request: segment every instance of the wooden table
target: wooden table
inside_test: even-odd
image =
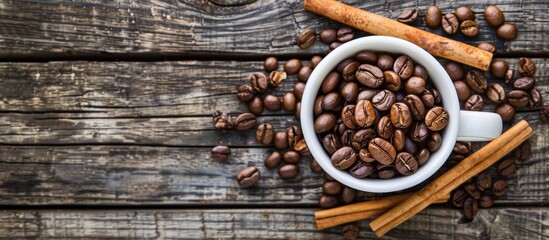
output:
[[[181,238],[328,239],[341,238],[339,227],[324,231],[315,230],[312,215],[321,192],[322,176],[311,172],[307,161],[300,162],[302,173],[296,180],[281,180],[275,171],[265,169],[262,160],[272,149],[255,143],[254,131],[221,133],[213,129],[211,115],[215,109],[235,114],[247,111],[247,106],[235,98],[236,87],[247,82],[251,73],[262,70],[262,60],[273,55],[284,61],[296,57],[307,61],[314,55],[325,55],[329,47],[319,42],[305,51],[295,46],[294,39],[297,33],[310,27],[318,30],[341,25],[304,10],[301,1],[207,0],[124,0],[56,1],[5,1],[0,4],[0,224],[0,238],[40,237],[137,238]],[[547,123],[540,122],[539,112],[524,110],[517,113],[516,120],[527,119],[536,132],[532,139],[532,157],[519,164],[519,170],[510,180],[510,192],[490,209],[482,209],[472,223],[460,223],[462,212],[444,205],[431,207],[386,235],[387,239],[418,238],[457,239],[549,239],[549,131]],[[497,59],[505,59],[516,70],[518,56],[532,57],[538,68],[536,76],[545,104],[549,104],[549,2],[545,0],[521,1],[494,1],[505,13],[506,20],[519,28],[518,40],[507,42],[496,38],[494,29],[487,26],[481,13],[488,2],[468,1],[477,16],[482,32],[475,38],[467,38],[459,34],[452,38],[472,44],[487,40],[498,47]],[[423,13],[427,6],[437,4],[445,13],[465,4],[461,1],[372,1],[344,0],[348,4],[395,19],[404,8],[418,7]],[[263,175],[257,187],[240,189],[234,181],[235,172],[248,165],[257,165]],[[257,121],[271,123],[279,130],[298,123],[291,113],[265,112]],[[221,163],[210,160],[210,149],[217,144],[227,144],[234,150],[229,162]],[[280,95],[291,89],[297,78],[294,74],[275,92]],[[367,221],[360,221],[361,237],[373,238]],[[425,28],[422,16],[415,26]],[[484,110],[493,112],[495,105],[488,104]],[[432,32],[444,35],[440,28]]]

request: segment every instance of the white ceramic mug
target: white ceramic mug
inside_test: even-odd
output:
[[[381,36],[371,36],[353,40],[340,46],[328,54],[315,68],[307,82],[302,99],[300,116],[303,133],[308,146],[312,154],[324,171],[338,181],[355,189],[370,192],[382,193],[402,190],[419,184],[434,174],[444,163],[451,153],[456,141],[487,141],[495,138],[502,133],[502,120],[499,114],[484,112],[461,111],[456,91],[452,82],[445,70],[436,59],[423,49],[407,41],[393,37]],[[447,111],[449,115],[449,123],[442,133],[442,146],[432,154],[426,164],[420,166],[414,174],[407,176],[400,176],[389,179],[359,179],[352,176],[346,171],[338,170],[333,166],[327,153],[324,149],[314,129],[313,105],[322,82],[327,74],[334,69],[339,62],[354,55],[362,50],[368,50],[378,52],[388,52],[396,54],[405,54],[412,58],[414,62],[425,67],[429,75],[430,80],[442,96],[442,105]]]

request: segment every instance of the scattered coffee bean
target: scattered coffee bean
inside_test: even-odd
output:
[[[279,111],[281,107],[281,99],[276,96],[269,94],[270,95],[266,95],[263,100],[263,105],[267,110],[272,111]]]
[[[224,131],[223,130],[231,129],[233,126],[233,120],[231,116],[226,113],[224,113],[220,111],[215,111],[213,114],[213,124],[216,129]]]
[[[468,98],[464,104],[464,108],[467,110],[472,111],[482,111],[484,107],[484,102],[483,98],[479,95],[478,94],[474,94],[469,98]]]
[[[441,21],[441,24],[443,29],[447,34],[452,35],[456,33],[459,27],[459,21],[455,15],[456,14],[450,13],[448,13],[444,15]]]
[[[549,105],[547,106],[543,106],[540,110],[540,117],[542,121],[547,123],[548,121],[549,123]]]
[[[357,191],[355,189],[348,187],[345,186],[342,191],[341,195],[341,199],[344,204],[348,204],[354,202],[354,201],[356,197],[356,193]]]
[[[263,102],[259,96],[255,96],[253,99],[248,102],[248,107],[251,113],[258,115],[262,113],[263,111]]]
[[[283,131],[279,131],[281,132],[276,132],[274,139],[274,147],[277,149],[284,149],[288,148],[287,132]]]
[[[514,150],[514,156],[519,159],[524,161],[524,160],[528,159],[531,153],[531,145],[529,140],[526,140],[526,141],[519,146],[519,147]]]
[[[541,105],[542,101],[541,93],[535,88],[533,88],[529,93],[529,102],[528,107],[531,108],[537,107]]]
[[[320,56],[315,55],[315,56],[312,57],[311,62],[311,66],[313,69],[316,68],[317,65],[321,62],[323,58]]]
[[[495,181],[492,186],[492,191],[494,195],[500,197],[506,195],[506,194],[508,191],[508,184],[506,180],[504,179],[500,179],[496,181]]]
[[[278,172],[279,176],[283,179],[291,179],[297,177],[300,171],[299,166],[294,164],[283,164],[278,170]]]
[[[487,6],[484,10],[484,16],[485,20],[488,24],[489,25],[493,27],[498,27],[502,25],[505,21],[505,18],[503,12],[497,7],[493,5],[489,5],[491,6]]]
[[[337,42],[333,42],[329,45],[329,49],[332,50],[336,49],[338,47],[344,43],[340,42],[339,42],[335,41]]]
[[[442,13],[441,9],[437,6],[431,6],[427,8],[425,15],[425,20],[426,26],[432,29],[438,28],[440,26],[442,18]]]
[[[469,87],[468,86],[464,81],[458,80],[453,82],[455,88],[458,96],[458,99],[461,101],[466,101],[471,96],[471,92]],[[490,90],[491,89],[487,90],[490,91]],[[504,92],[503,92],[504,94],[506,93]],[[491,95],[489,94],[488,94],[489,96]]]
[[[479,199],[481,195],[481,193],[479,189],[477,187],[475,183],[471,182],[470,183],[466,183],[464,186],[465,191],[472,197],[475,199]]]
[[[464,203],[468,196],[464,189],[457,189],[452,193],[451,202],[453,206],[458,207],[463,207]]]
[[[305,87],[305,83],[300,82],[296,82],[298,83],[295,83],[293,90],[294,95],[299,99],[301,99],[302,98]]]
[[[444,67],[446,71],[452,80],[456,81],[464,78],[465,72],[462,64],[456,62],[450,61],[449,61],[445,63]]]
[[[479,28],[478,24],[473,20],[464,20],[460,25],[460,29],[463,34],[468,37],[474,37],[478,34]]]
[[[348,224],[343,227],[342,234],[345,239],[354,239],[358,238],[359,234],[359,227],[355,224]]]
[[[267,78],[264,73],[258,72],[254,72],[250,78],[250,82],[253,89],[258,92],[264,92],[268,87],[269,83]]]
[[[338,206],[339,204],[338,200],[336,196],[326,195],[320,196],[318,204],[320,208],[324,209],[331,208]]]
[[[535,74],[536,70],[536,66],[532,59],[524,57],[520,57],[518,61],[518,69],[521,75],[522,74],[524,76],[532,76]]]
[[[432,131],[439,131],[443,129],[447,126],[449,119],[449,115],[447,111],[443,108],[438,106],[437,107],[431,108],[427,113],[425,117],[425,124],[428,129]]]
[[[408,9],[401,13],[397,18],[398,21],[409,25],[413,24],[417,19],[419,15],[419,10],[415,8],[411,8],[413,9]]]
[[[301,61],[298,59],[291,59],[286,62],[285,63],[283,68],[286,73],[289,74],[295,74],[301,69],[302,65]]]
[[[310,66],[303,66],[298,72],[297,77],[299,81],[306,83],[313,70],[314,69]]]
[[[234,125],[237,129],[238,130],[242,131],[244,130],[248,130],[254,128],[256,125],[256,117],[254,114],[250,113],[241,113],[234,121]]]
[[[323,185],[322,187],[323,191],[324,194],[329,195],[335,195],[340,194],[343,189],[343,185],[340,183],[336,181],[326,181]]]
[[[330,44],[336,41],[337,39],[337,32],[335,29],[331,28],[326,28],[328,29],[323,29],[319,34],[320,41],[326,44]]]
[[[462,155],[469,155],[469,152],[470,154],[472,150],[472,146],[471,142],[470,142],[459,141],[455,143],[453,150],[454,153]]]
[[[310,168],[312,172],[317,173],[322,173],[323,171],[323,170],[319,164],[315,159],[311,159],[310,164]]]
[[[490,174],[486,171],[482,172],[476,177],[476,184],[477,188],[481,191],[491,188],[492,184],[492,178]]]
[[[292,92],[288,92],[283,96],[282,101],[282,105],[283,109],[289,112],[293,112],[295,110],[297,102],[297,100],[295,96]]]
[[[335,168],[342,170],[342,169],[346,169],[352,166],[355,162],[357,158],[357,156],[355,152],[351,147],[346,146],[337,150],[331,157],[331,161]]]
[[[245,168],[238,172],[236,176],[236,180],[239,185],[243,188],[247,188],[252,186],[258,182],[260,178],[260,172],[258,168],[254,166],[250,166],[246,168]]]
[[[497,29],[496,34],[498,37],[504,40],[512,40],[516,39],[517,35],[517,30],[515,26],[515,25],[507,23],[506,23],[502,25]]]
[[[479,200],[479,201],[478,205],[482,208],[489,208],[493,206],[494,202],[493,198],[491,196],[487,195],[483,195]]]
[[[507,72],[509,68],[509,66],[507,62],[503,60],[496,60],[491,63],[490,68],[491,74],[495,77],[500,79],[504,79],[505,75]]]
[[[473,11],[469,7],[465,6],[461,6],[461,7],[456,8],[455,13],[456,16],[460,22],[463,22],[467,20],[475,20],[475,16]]]
[[[263,123],[259,125],[256,130],[256,139],[258,143],[265,144],[270,144],[273,142],[274,136],[275,135],[274,130],[271,124],[267,123]]]
[[[470,88],[474,91],[478,93],[483,93],[486,91],[488,84],[486,77],[485,78],[484,73],[478,70],[474,69],[474,70],[469,71],[466,76],[466,81]]]
[[[282,156],[279,151],[274,151],[265,158],[264,163],[265,167],[266,167],[269,169],[275,169],[282,161]]]
[[[301,155],[297,152],[293,150],[287,150],[289,151],[284,152],[282,156],[283,160],[287,163],[294,164],[298,163],[301,159]]]
[[[277,58],[273,57],[269,57],[264,61],[263,65],[265,70],[268,72],[274,71],[278,69],[278,65],[279,63]]]
[[[211,152],[211,156],[213,160],[220,161],[224,161],[228,159],[231,153],[231,151],[229,147],[227,146],[220,145],[213,148],[212,148]]]
[[[276,87],[283,81],[287,78],[287,76],[286,72],[282,71],[272,71],[269,75],[269,85],[273,87]]]
[[[487,91],[487,96],[489,100],[493,103],[499,104],[504,102],[506,99],[506,95],[505,90],[500,84],[496,83],[491,85],[490,86]]]
[[[525,107],[528,105],[530,98],[529,100],[529,96],[527,92],[520,90],[513,90],[508,93],[508,103],[512,106],[518,108]]]
[[[316,31],[313,29],[306,29],[306,30],[300,33],[295,39],[297,44],[299,48],[304,49],[308,48],[313,45],[316,40]]]
[[[517,164],[515,159],[510,158],[504,160],[498,165],[497,170],[499,175],[505,177],[507,177],[515,173],[517,169]]]
[[[535,85],[535,81],[536,82],[534,78],[529,76],[525,76],[515,80],[513,84],[513,88],[521,90],[528,91],[532,89]]]
[[[514,78],[515,72],[513,69],[509,69],[506,73],[504,78],[505,82],[505,83],[509,84]]]
[[[466,217],[470,219],[473,219],[476,215],[478,211],[478,201],[472,198],[467,198],[464,203],[463,210]]]
[[[351,40],[354,38],[354,34],[355,34],[353,29],[347,27],[343,27],[337,30],[337,39],[338,41],[343,43]]]
[[[477,47],[484,50],[489,52],[494,53],[496,52],[496,47],[489,43],[485,42],[481,42],[477,44]]]
[[[513,120],[515,116],[515,109],[509,104],[505,103],[498,106],[495,111],[501,116],[503,121],[506,122]]]
[[[237,88],[238,93],[237,94],[237,98],[241,101],[247,102],[248,101],[252,99],[255,95],[254,94],[254,89],[249,85],[245,84],[240,86]]]

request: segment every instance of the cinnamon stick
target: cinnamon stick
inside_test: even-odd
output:
[[[443,194],[460,185],[468,179],[482,171],[513,150],[532,135],[532,130],[526,121],[522,120],[494,140],[468,157],[444,174],[426,186],[421,190],[408,198],[370,223],[371,227],[378,236],[382,236],[390,230],[411,217],[425,208],[435,201],[439,194]],[[478,163],[479,167],[475,167]]]
[[[304,8],[309,11],[319,14],[334,20],[356,28],[373,34],[391,36],[403,39],[411,42],[419,46],[434,55],[440,57],[463,63],[470,66],[484,70],[487,70],[492,58],[492,53],[481,49],[422,30],[379,15],[378,15],[331,0],[304,0]]]

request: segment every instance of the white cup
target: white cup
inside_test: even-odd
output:
[[[436,59],[423,49],[407,41],[393,37],[381,36],[369,36],[349,41],[330,52],[314,69],[307,82],[302,99],[300,116],[303,133],[309,149],[314,157],[325,172],[341,183],[358,190],[379,193],[399,191],[419,184],[434,174],[444,163],[451,153],[456,141],[488,141],[500,135],[502,131],[502,120],[499,114],[484,112],[461,111],[456,91],[452,82],[445,70]],[[359,179],[352,176],[346,171],[338,170],[333,166],[327,153],[324,149],[314,129],[313,105],[322,82],[327,74],[334,69],[339,62],[354,55],[362,50],[368,50],[378,52],[388,52],[396,54],[405,54],[412,58],[414,62],[425,67],[429,75],[429,79],[435,86],[442,97],[442,105],[447,111],[449,115],[449,123],[442,133],[442,146],[432,154],[426,164],[420,166],[414,174],[407,176],[400,176],[389,179]]]

